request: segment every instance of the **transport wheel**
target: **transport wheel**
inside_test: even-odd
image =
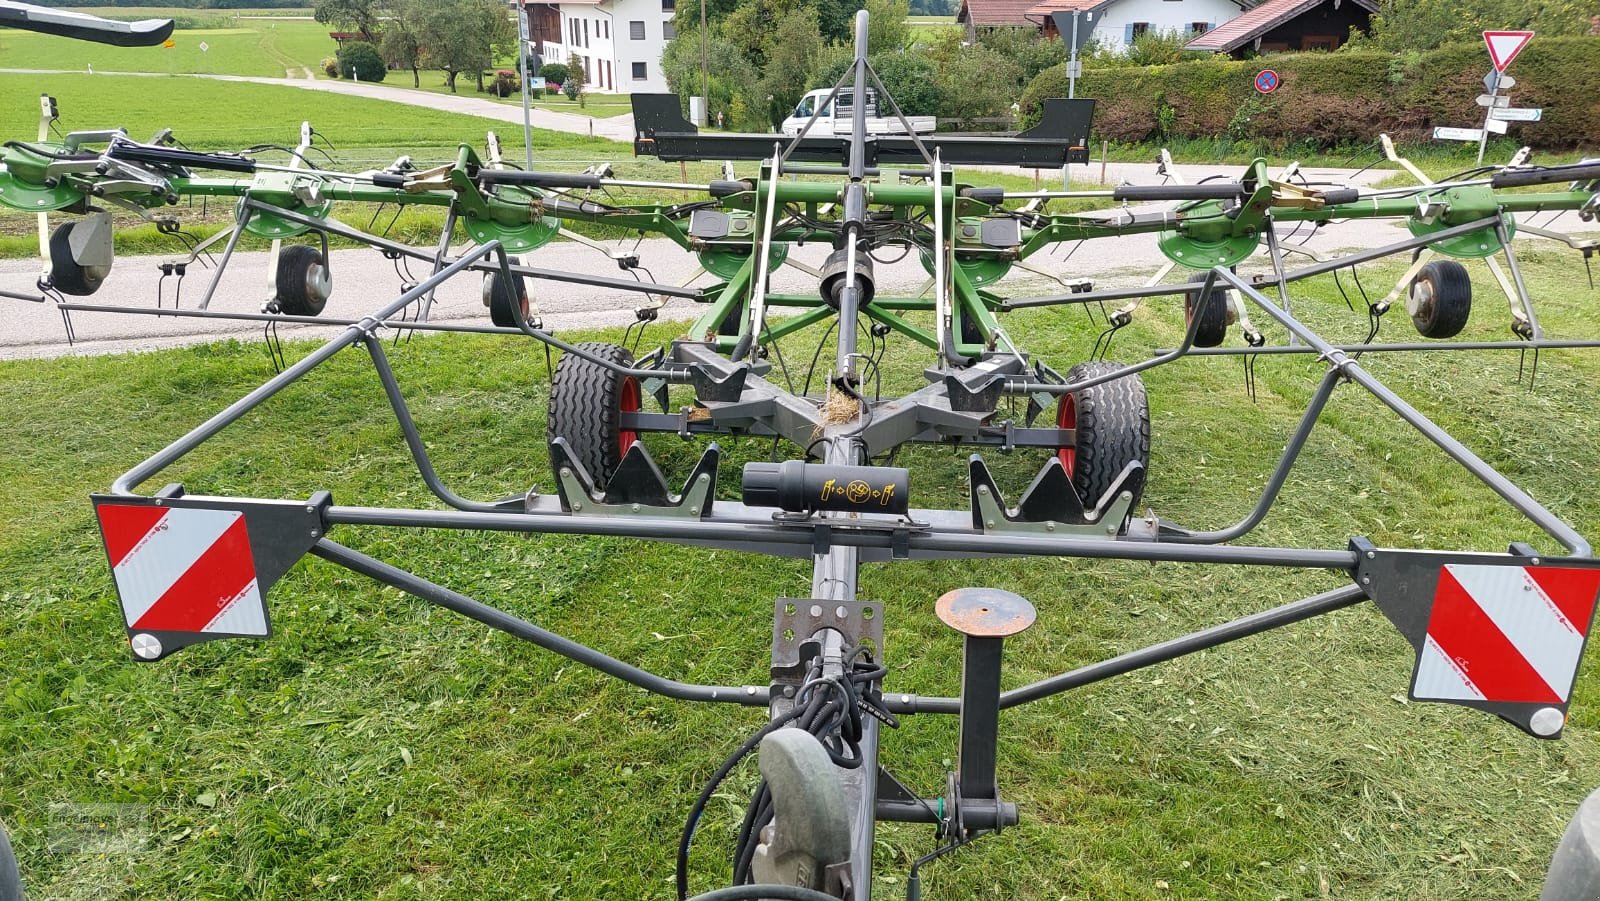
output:
[[[1408,308],[1417,331],[1424,337],[1441,339],[1456,336],[1467,323],[1472,301],[1472,287],[1469,275],[1464,265],[1454,260],[1437,260],[1426,264],[1411,285]]]
[[[97,291],[109,273],[110,266],[82,266],[73,260],[69,240],[73,230],[79,223],[70,221],[61,224],[54,230],[49,240],[51,263],[50,282],[61,293],[77,296],[89,296]]]
[[[1198,310],[1201,294],[1200,289],[1184,294],[1185,328],[1191,326],[1198,314],[1200,323],[1195,333],[1194,346],[1207,348],[1219,346],[1225,338],[1228,325],[1229,291],[1217,284],[1212,291],[1206,309]],[[1208,273],[1193,273],[1187,280],[1192,283],[1204,283]]]
[[[276,281],[276,299],[282,312],[289,315],[316,316],[323,310],[331,293],[331,277],[321,251],[306,245],[286,245],[280,249]]]
[[[489,308],[491,319],[495,326],[516,328],[518,323],[514,317],[513,304],[520,310],[524,322],[529,318],[530,304],[525,277],[519,274],[512,275],[509,279],[501,272],[485,274],[483,292],[485,306]],[[508,261],[514,265],[520,265],[521,261],[517,256],[509,256]]]
[[[0,901],[24,901],[20,875],[16,860],[4,828],[0,826]]]
[[[1149,462],[1150,426],[1148,403],[1142,380],[1135,374],[1089,388],[1074,395],[1063,395],[1058,405],[1056,427],[1076,429],[1076,446],[1059,448],[1058,456],[1086,508],[1097,506],[1128,462],[1136,460],[1147,467]],[[1097,361],[1078,364],[1070,369],[1067,376],[1069,383],[1083,382],[1122,369],[1122,363]],[[1142,476],[1131,485],[1135,509],[1141,499],[1144,481]]]
[[[640,437],[638,432],[621,428],[621,413],[641,410],[642,392],[638,379],[620,375],[596,363],[573,354],[566,354],[559,361],[552,381],[548,420],[548,436],[564,438],[573,457],[586,469],[598,488],[603,488],[616,471],[626,451]],[[633,356],[628,350],[616,344],[589,342],[575,346],[618,366],[633,366]]]

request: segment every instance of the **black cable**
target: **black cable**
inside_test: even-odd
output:
[[[773,720],[749,737],[718,769],[704,787],[692,808],[680,837],[677,859],[676,879],[678,898],[682,901],[688,897],[688,873],[689,851],[699,820],[715,790],[738,763],[754,750],[767,735],[789,725],[789,720]]]
[[[808,370],[800,397],[808,396],[812,379],[823,349],[826,345],[828,339],[837,327],[839,320],[835,317],[818,343]]]
[[[850,670],[845,677],[821,678],[822,666],[820,659],[814,660],[795,699],[796,706],[804,710],[793,719],[793,724],[816,737],[835,765],[847,769],[860,768],[864,761],[859,744],[865,734],[863,712],[893,728],[898,727],[898,721],[882,702],[881,693],[871,688],[887,674],[887,667],[874,662],[866,646],[856,646],[846,657],[845,664]],[[740,829],[735,856],[735,883],[747,882],[751,877],[751,866],[761,831],[773,816],[770,789],[763,779],[752,799]]]

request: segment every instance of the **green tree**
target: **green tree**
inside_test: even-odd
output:
[[[1006,116],[1022,90],[1022,67],[1003,55],[980,44],[965,45],[960,31],[940,34],[927,50],[926,56],[936,73],[940,99],[939,116],[962,119]]]
[[[587,73],[581,57],[574,52],[569,55],[567,64],[568,74],[566,79],[563,83],[563,91],[569,100],[584,105],[584,93],[583,88],[587,79]]]
[[[910,41],[911,33],[905,19],[909,13],[909,0],[866,0],[865,7],[869,14],[868,29],[868,53],[897,52],[905,49]],[[850,40],[853,44],[853,33]]]
[[[1024,83],[1029,82],[1045,69],[1066,61],[1065,44],[1061,39],[1047,39],[1039,32],[1031,29],[1009,28],[998,28],[979,31],[977,40],[980,45],[1004,56],[1016,63],[1021,69]]]
[[[1124,55],[1133,65],[1166,65],[1178,62],[1184,57],[1183,47],[1193,36],[1192,32],[1178,29],[1164,30],[1150,29],[1139,35],[1125,48]]]
[[[483,90],[483,70],[492,63],[496,47],[515,42],[516,34],[503,6],[495,0],[428,0],[419,22],[418,34],[422,36],[421,60],[423,65],[444,71],[447,88],[455,94],[457,77],[463,72],[475,72],[479,91]]]
[[[923,56],[904,53],[884,53],[873,56],[870,60],[884,86],[900,109],[906,115],[937,115],[943,104],[937,73],[932,65]],[[893,116],[891,104],[880,101],[879,106],[880,116]]]
[[[537,73],[547,82],[559,85],[565,82],[569,74],[569,68],[563,63],[545,63]]]
[[[803,7],[781,17],[773,30],[770,50],[762,79],[756,90],[767,111],[768,125],[777,126],[795,106],[806,91],[814,59],[822,47],[815,9]]]
[[[763,127],[765,103],[752,110],[750,96],[753,87],[761,80],[759,72],[730,42],[722,38],[717,27],[713,25],[707,42],[709,83],[708,112],[711,121],[715,122],[719,113],[723,115],[725,124],[741,129],[758,129]],[[700,41],[698,30],[680,31],[676,39],[668,43],[664,50],[661,63],[663,74],[671,88],[686,106],[689,97],[699,95],[702,90]]]
[[[342,45],[336,54],[340,77],[366,82],[379,82],[383,80],[388,70],[376,46],[367,42],[351,41]]]
[[[385,21],[378,45],[379,52],[386,63],[395,68],[411,70],[413,77],[413,88],[420,87],[420,71],[422,64],[422,48],[419,29],[423,24],[426,17],[426,8],[421,0],[399,0],[390,7],[390,17]]]
[[[344,27],[371,36],[376,35],[378,24],[384,14],[382,0],[319,0],[314,7],[314,17],[317,22]]]
[[[1590,17],[1600,11],[1592,0],[1386,0],[1372,19],[1370,38],[1353,38],[1352,46],[1363,46],[1391,52],[1433,49],[1447,43],[1472,43],[1481,41],[1481,33],[1486,30],[1533,30],[1543,37],[1586,35],[1592,27]]]

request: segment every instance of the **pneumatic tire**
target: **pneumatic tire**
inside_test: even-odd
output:
[[[280,249],[276,274],[276,301],[283,314],[301,316],[316,316],[322,312],[331,293],[331,276],[322,253],[316,248],[306,245],[285,245]]]
[[[1424,337],[1439,339],[1454,337],[1463,329],[1469,317],[1472,301],[1472,287],[1469,275],[1465,265],[1453,260],[1435,260],[1425,265],[1410,287],[1412,319],[1417,331]]]
[[[624,429],[621,424],[621,413],[641,410],[642,390],[637,379],[619,374],[597,363],[569,353],[559,361],[552,380],[548,419],[548,439],[564,438],[571,454],[586,470],[598,488],[604,488],[619,467],[624,454],[639,437],[638,432]],[[634,357],[628,350],[616,344],[589,341],[575,346],[617,366],[632,367]]]
[[[1219,346],[1226,337],[1229,311],[1229,291],[1219,285],[1214,285],[1205,308],[1199,310],[1201,290],[1197,289],[1184,294],[1185,325],[1187,329],[1198,316],[1200,321],[1195,333],[1193,346],[1206,348]],[[1202,283],[1207,279],[1208,272],[1196,272],[1187,279],[1191,283]]]
[[[0,901],[24,901],[24,897],[18,865],[4,828],[0,825]]]
[[[524,322],[528,320],[531,307],[525,276],[515,273],[508,280],[504,272],[496,271],[485,275],[484,295],[486,304],[489,308],[492,323],[497,327],[516,328],[517,324],[513,307],[519,308]],[[508,262],[513,265],[521,265],[521,259],[515,256],[508,256]]]
[[[61,224],[53,231],[49,240],[50,264],[50,282],[54,288],[64,294],[76,296],[90,296],[98,290],[109,273],[106,267],[84,267],[73,260],[69,240],[73,230],[79,223],[75,221],[68,221]]]
[[[1141,379],[1134,374],[1100,384],[1071,395],[1063,395],[1057,408],[1057,427],[1076,429],[1076,445],[1058,449],[1058,456],[1086,508],[1097,506],[1129,462],[1136,460],[1147,468],[1149,463],[1150,421],[1146,392]],[[1068,383],[1082,382],[1123,369],[1123,364],[1105,361],[1080,363],[1068,370]],[[1135,509],[1141,499],[1145,480],[1142,474],[1130,484]]]

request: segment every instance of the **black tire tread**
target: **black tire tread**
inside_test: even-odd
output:
[[[3,826],[0,826],[0,901],[24,901],[24,894],[17,862]]]
[[[620,428],[620,399],[625,377],[574,354],[564,354],[558,363],[552,382],[547,425],[549,439],[564,438],[573,458],[581,464],[599,488],[604,488],[620,464],[622,454],[617,445]],[[617,365],[632,366],[634,355],[619,345],[601,342],[585,342],[575,346]]]
[[[96,292],[103,283],[101,279],[92,278],[87,271],[72,259],[69,238],[72,231],[78,223],[73,220],[60,224],[52,233],[48,243],[51,261],[50,284],[61,293],[76,296],[89,296]]]
[[[1423,267],[1415,281],[1429,280],[1432,284],[1434,299],[1430,316],[1413,316],[1413,322],[1419,334],[1425,337],[1439,339],[1454,337],[1464,328],[1470,315],[1472,299],[1472,286],[1469,273],[1464,265],[1454,260],[1434,260]]]
[[[520,298],[526,294],[527,288],[525,277],[519,274],[513,275],[509,284],[503,272],[495,272],[492,276],[492,285],[490,299],[490,315],[492,323],[498,327],[516,328],[517,326],[511,304],[520,304]],[[521,259],[515,256],[508,256],[508,262],[514,265],[520,265]]]
[[[1076,397],[1077,439],[1073,483],[1087,509],[1099,503],[1129,461],[1136,460],[1148,468],[1150,444],[1150,422],[1147,396],[1141,379],[1136,374],[1107,382],[1078,393]],[[1093,361],[1072,366],[1067,377],[1069,382],[1080,382],[1122,369],[1124,364],[1108,361]],[[1132,486],[1135,510],[1142,496],[1144,480],[1141,476]]]
[[[302,316],[317,316],[326,306],[326,298],[319,298],[309,291],[306,284],[306,273],[312,265],[325,264],[320,251],[308,245],[283,245],[279,252],[276,281],[276,299],[283,314]]]
[[[1229,290],[1214,285],[1208,307],[1202,312],[1200,324],[1195,333],[1194,346],[1204,348],[1215,347],[1222,344],[1226,336],[1228,325],[1228,310]],[[1200,291],[1196,290],[1185,295],[1186,312],[1198,305]],[[1205,272],[1195,272],[1186,280],[1191,283],[1203,283],[1209,274]],[[1186,329],[1188,324],[1188,316],[1186,315]]]

